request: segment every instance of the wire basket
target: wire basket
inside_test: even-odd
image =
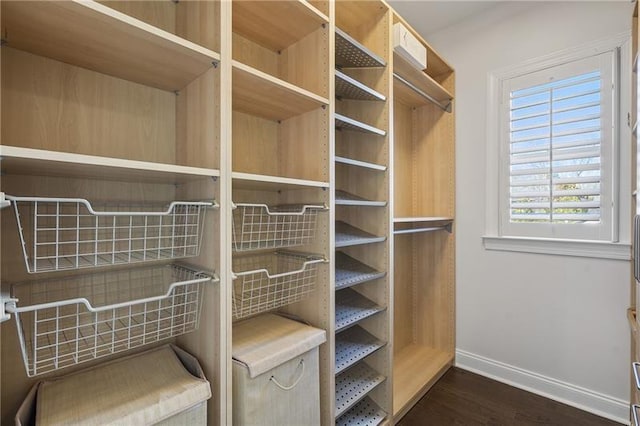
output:
[[[203,289],[201,284],[214,280],[211,276],[179,265],[161,266],[111,271],[99,274],[80,275],[52,280],[42,280],[12,285],[12,299],[6,311],[15,314],[22,355],[27,374],[31,377],[145,345],[190,332],[198,328]]]
[[[234,278],[233,301],[233,314],[236,319],[242,318],[275,309],[304,299],[315,290],[317,278],[317,265],[326,262],[321,256],[284,251],[263,254],[234,257],[233,262]]]
[[[328,209],[322,205],[286,205],[270,207],[265,204],[257,204],[239,203],[234,205],[233,235],[234,251],[244,251],[298,246],[310,243],[314,239],[316,231],[317,213]]]
[[[214,202],[172,202],[165,211],[132,211],[130,206],[127,211],[95,211],[90,203],[85,199],[6,196],[13,206],[19,230],[26,267],[29,273],[35,273],[132,263],[165,259],[174,259],[198,256],[203,233],[205,212],[208,207],[218,207]]]

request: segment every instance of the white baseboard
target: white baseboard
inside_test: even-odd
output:
[[[546,376],[461,350],[456,350],[456,358],[455,365],[459,368],[473,372],[507,384],[545,397],[629,426],[629,402],[574,385]]]

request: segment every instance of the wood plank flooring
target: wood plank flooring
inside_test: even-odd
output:
[[[617,423],[551,400],[457,368],[452,368],[442,378],[407,414],[397,425],[402,426],[432,425],[437,426],[514,426],[537,425],[570,426],[620,426]]]

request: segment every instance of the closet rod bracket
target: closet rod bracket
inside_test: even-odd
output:
[[[10,313],[15,311],[17,306],[16,304],[18,300],[10,297],[8,293],[0,292],[0,323],[11,319]]]
[[[2,209],[10,206],[11,204],[11,202],[5,198],[5,194],[4,192],[0,192],[0,209]]]

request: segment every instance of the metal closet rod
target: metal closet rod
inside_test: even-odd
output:
[[[447,232],[451,233],[451,224],[448,224],[448,225],[432,227],[419,228],[415,228],[400,230],[394,230],[394,234],[398,235],[401,234],[419,233],[424,232],[430,232],[442,230],[446,230]]]
[[[415,92],[419,95],[437,106],[441,109],[446,112],[451,112],[451,101],[444,106],[436,99],[419,88],[398,74],[394,72],[393,74],[395,78]]]

